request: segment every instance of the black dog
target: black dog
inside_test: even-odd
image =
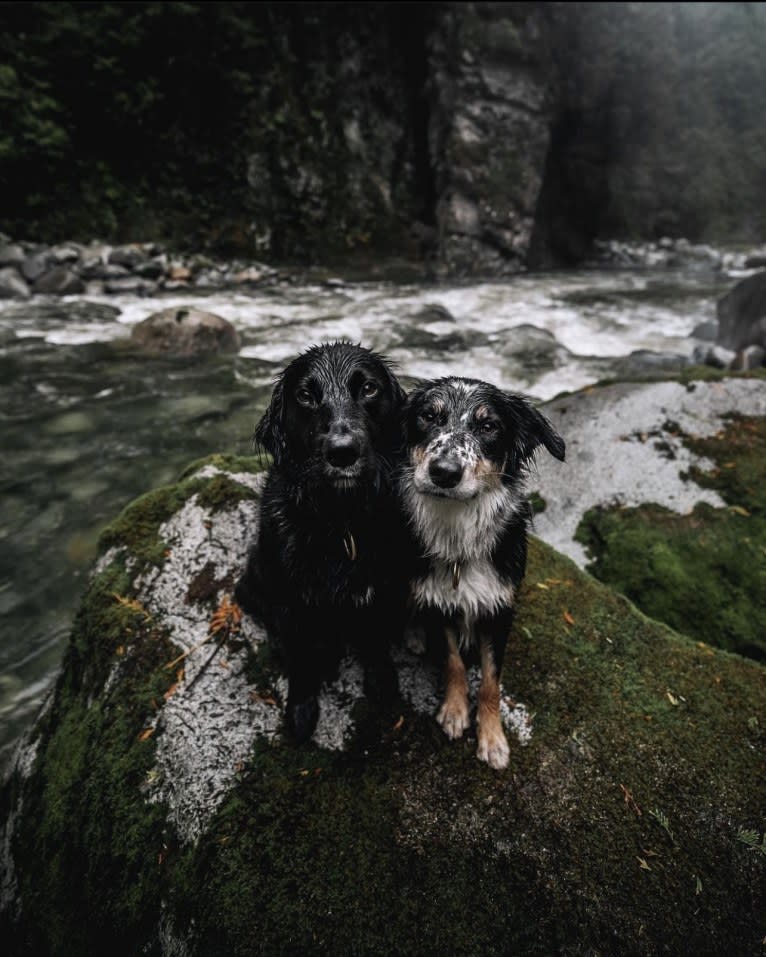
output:
[[[424,383],[409,396],[405,412],[407,464],[401,469],[400,494],[411,527],[420,564],[412,579],[411,589],[414,606],[423,613],[427,630],[443,649],[446,637],[445,698],[437,717],[448,737],[459,738],[469,725],[468,689],[462,651],[478,646],[482,669],[478,708],[478,757],[497,770],[508,766],[509,750],[500,720],[499,675],[512,618],[515,595],[526,571],[527,529],[532,514],[523,492],[524,473],[537,447],[541,445],[563,462],[566,445],[550,424],[525,398],[473,379],[450,378]]]
[[[280,653],[288,676],[287,721],[296,741],[304,741],[313,732],[318,716],[317,692],[323,680],[331,677],[347,643],[355,647],[365,665],[379,664],[386,657],[391,630],[401,630],[406,588],[397,559],[396,529],[400,527],[391,477],[400,440],[400,416],[405,396],[385,359],[346,341],[314,347],[294,360],[277,379],[269,407],[256,429],[256,442],[274,456],[260,508],[260,532],[235,595],[240,605],[263,623]]]

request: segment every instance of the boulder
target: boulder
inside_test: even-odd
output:
[[[728,414],[766,416],[766,388],[762,377],[740,378],[710,371],[710,380],[662,381],[643,383],[614,383],[561,396],[541,407],[567,442],[567,457],[565,466],[541,454],[536,463],[537,479],[534,483],[548,503],[545,511],[536,521],[539,536],[583,567],[588,563],[584,547],[575,539],[578,526],[587,510],[615,503],[629,507],[653,502],[682,515],[702,501],[720,508],[725,504],[720,495],[687,479],[692,466],[700,466],[701,459],[685,444],[685,435],[708,436],[720,431]]]
[[[717,312],[719,323],[718,343],[729,349],[736,351],[750,345],[766,346],[766,271],[762,271],[739,282],[717,303]]]
[[[298,749],[283,738],[284,682],[262,633],[229,602],[256,525],[261,482],[256,461],[218,458],[191,468],[180,482],[138,499],[103,533],[102,551],[80,609],[55,689],[18,752],[2,790],[0,930],[8,955],[68,953],[247,955],[255,953],[400,954],[753,953],[761,943],[766,875],[762,857],[766,671],[756,664],[679,637],[535,539],[503,673],[503,717],[511,743],[511,768],[495,773],[476,759],[474,735],[450,743],[436,726],[437,679],[431,666],[407,642],[395,650],[400,695],[384,715],[364,701],[361,665],[349,658],[321,694],[321,718],[312,741]]]
[[[108,255],[108,262],[114,265],[118,265],[132,271],[138,266],[146,262],[148,258],[142,247],[136,244],[113,247]]]
[[[719,325],[717,320],[714,319],[710,320],[704,320],[697,324],[692,331],[691,337],[705,341],[713,342],[717,339]]]
[[[618,378],[633,378],[649,374],[665,372],[677,373],[690,364],[689,357],[680,354],[643,349],[635,350],[628,355],[615,361],[612,367],[613,374]]]
[[[42,276],[50,268],[51,260],[48,251],[44,251],[30,254],[20,266],[21,272],[25,279],[30,282],[34,282]]]
[[[648,614],[697,639],[766,661],[766,593],[761,582],[766,540],[766,448],[766,377],[762,370],[741,379],[706,369],[690,370],[684,382],[619,383],[560,397],[544,407],[567,444],[567,462],[563,466],[541,455],[532,487],[540,491],[546,507],[535,519],[537,533],[605,581],[624,592]]]
[[[10,266],[19,267],[24,261],[26,257],[23,248],[19,245],[14,243],[0,244],[0,267],[5,267]]]
[[[71,295],[79,294],[85,291],[85,285],[82,279],[65,266],[57,266],[43,274],[34,282],[33,289],[36,294]]]
[[[236,329],[229,321],[218,316],[189,307],[174,307],[154,314],[133,327],[131,339],[141,350],[150,354],[170,354],[182,356],[193,356],[220,353],[236,352],[241,345]]]
[[[30,294],[29,288],[26,282],[15,268],[9,266],[0,269],[0,299],[24,299],[29,298]]]

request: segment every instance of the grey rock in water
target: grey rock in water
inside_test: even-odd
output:
[[[112,322],[120,315],[120,309],[109,304],[93,302],[83,299],[64,301],[47,301],[35,299],[8,307],[3,314],[6,318],[32,320],[44,326],[49,323],[59,323],[63,317],[67,321],[83,323],[101,322],[105,323]]]
[[[63,265],[57,266],[41,275],[34,283],[33,289],[36,294],[71,295],[78,294],[85,291],[85,284],[81,278],[70,269]]]
[[[761,345],[766,347],[766,271],[762,271],[737,283],[717,304],[717,312],[719,324],[718,344],[732,350],[739,350],[751,345]]]
[[[0,269],[0,299],[27,299],[30,295],[30,291],[28,285],[24,279],[15,268],[9,266]]]
[[[149,354],[169,354],[183,356],[200,356],[209,354],[237,352],[240,346],[239,334],[229,321],[218,316],[189,307],[174,307],[154,314],[133,327],[131,338],[133,343]]]
[[[51,248],[49,252],[50,258],[55,262],[59,264],[72,264],[77,262],[80,257],[80,250],[76,244],[71,244],[67,243],[58,245]]]
[[[137,244],[133,244],[115,247],[108,253],[108,263],[121,266],[131,270],[146,262],[148,257],[145,251]]]
[[[104,284],[104,288],[106,292],[112,294],[141,293],[145,294],[150,292],[155,289],[155,284],[148,279],[144,279],[137,275],[129,275],[116,278],[107,279]]]
[[[705,320],[697,324],[692,331],[691,336],[693,338],[700,339],[706,341],[714,342],[718,336],[719,324],[715,318],[710,320]]]
[[[26,257],[20,268],[25,279],[30,282],[34,282],[42,276],[45,272],[49,270],[51,263],[51,258],[47,250],[38,252]]]
[[[613,375],[618,378],[629,378],[657,372],[678,372],[690,364],[690,358],[681,354],[666,352],[658,352],[644,349],[631,352],[628,356],[618,359],[613,366]]]
[[[20,266],[24,261],[26,257],[23,248],[18,244],[5,244],[0,246],[0,267],[11,266]]]
[[[716,344],[709,347],[699,347],[694,350],[693,357],[694,361],[704,364],[717,369],[727,369],[731,368],[736,356],[735,351]]]

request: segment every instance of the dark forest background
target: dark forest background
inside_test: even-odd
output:
[[[656,238],[665,235],[717,241],[763,240],[766,226],[766,5],[748,3],[639,4],[557,3],[468,4],[338,3],[35,3],[5,3],[0,6],[0,229],[21,239],[161,239],[188,246],[282,260],[319,260],[358,254],[441,255],[458,273],[466,263],[483,262],[491,271],[580,260],[595,237]]]

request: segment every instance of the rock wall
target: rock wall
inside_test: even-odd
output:
[[[172,240],[235,255],[290,261],[376,260],[383,256],[431,262],[439,273],[505,275],[521,268],[583,261],[596,237],[759,241],[766,233],[766,193],[762,165],[766,139],[761,118],[766,112],[766,14],[759,4],[439,3],[151,4],[103,3],[84,21],[76,4],[2,4],[0,14],[0,180],[4,198],[0,228],[21,239]]]

